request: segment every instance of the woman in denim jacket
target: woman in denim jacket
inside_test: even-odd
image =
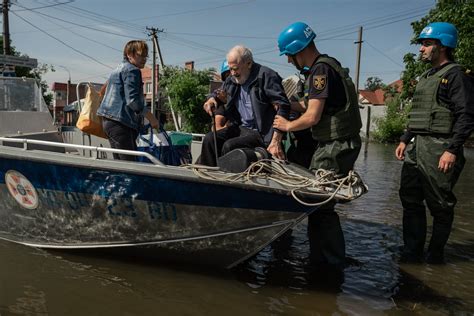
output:
[[[148,55],[148,49],[147,45],[144,41],[134,40],[128,42],[125,46],[123,55],[124,59],[109,77],[106,92],[97,113],[102,119],[103,128],[108,138],[112,148],[128,150],[137,150],[136,140],[140,128],[143,124],[143,117],[147,118],[153,128],[158,128],[158,120],[148,110],[145,105],[143,90],[143,83],[140,69],[144,68]],[[113,153],[114,159],[135,161],[135,157],[128,155]]]

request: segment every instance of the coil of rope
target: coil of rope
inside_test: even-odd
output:
[[[306,206],[319,206],[327,203],[336,198],[339,192],[343,189],[350,194],[338,197],[347,200],[355,199],[366,192],[367,188],[362,182],[359,175],[355,171],[350,171],[347,176],[341,177],[337,177],[334,172],[322,169],[316,170],[314,179],[291,171],[281,163],[275,160],[267,159],[263,159],[253,163],[244,171],[240,173],[216,173],[214,168],[197,165],[187,165],[186,167],[191,169],[198,177],[209,180],[217,180],[232,183],[252,181],[254,185],[265,187],[267,186],[251,180],[257,179],[270,180],[280,184],[289,190],[292,196],[297,202]],[[311,203],[302,200],[302,198],[297,196],[298,193],[310,193],[330,195],[326,199],[320,202]],[[352,190],[356,187],[362,186],[362,190]],[[355,195],[353,191],[358,191]]]

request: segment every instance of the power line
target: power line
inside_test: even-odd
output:
[[[241,5],[253,2],[256,2],[256,0],[247,0],[249,1],[245,1],[236,3],[231,3],[229,4],[212,7],[204,8],[200,9],[190,10],[180,12],[165,14],[153,16],[142,18],[139,20],[144,20],[157,18],[175,16],[179,15],[183,15],[191,13],[201,12],[206,11],[224,8],[227,7]]]
[[[235,38],[254,39],[268,39],[273,40],[277,39],[275,37],[261,36],[253,36],[237,35],[209,34],[192,33],[182,32],[166,32],[169,34],[175,34],[189,36],[208,37],[212,37],[231,38]]]
[[[399,12],[392,14],[355,23],[350,24],[319,32],[317,34],[323,34],[327,36],[332,33],[345,32],[349,28],[350,28],[362,25],[365,29],[371,24],[383,22],[386,23],[387,19],[391,19],[399,17],[404,15],[407,13],[412,13],[424,11],[432,6],[423,6],[418,8]],[[275,40],[277,37],[261,36],[232,35],[220,34],[191,33],[187,32],[166,32],[170,34],[175,34],[188,36],[209,37],[234,38],[259,39],[264,39]],[[326,40],[330,39],[335,40],[344,40],[342,39],[337,39],[333,37],[320,39],[318,40]],[[351,31],[351,33],[355,33],[357,31]],[[338,37],[342,35],[332,35]],[[399,19],[394,22],[400,21]]]
[[[95,31],[122,37],[130,38],[132,36],[128,36],[121,34],[113,32],[102,30],[87,26],[72,22],[73,21],[69,21],[56,17],[43,13],[35,11],[30,11],[32,12],[41,15],[70,24]],[[18,4],[15,4],[15,5],[25,9],[29,9]]]
[[[57,26],[62,27],[62,29],[65,29],[75,35],[79,37],[83,38],[87,40],[98,44],[107,48],[111,49],[115,51],[121,52],[123,51],[116,48],[105,44],[99,41],[95,40],[91,38],[78,33],[70,29],[64,28],[59,24],[55,22],[52,21],[52,20],[45,17],[40,17],[42,18],[53,24]]]
[[[15,10],[15,12],[28,11],[38,10],[40,9],[52,7],[64,5],[76,1],[74,0],[69,0],[65,2],[52,4],[34,8],[28,8],[21,10]]]
[[[94,12],[84,9],[76,7],[71,5],[66,6],[61,8],[57,8],[55,9],[81,16],[91,20],[100,22],[104,25],[104,19],[108,20],[111,23],[105,23],[111,25],[115,25],[128,28],[130,30],[142,33],[144,33],[144,26],[139,25],[130,23],[114,18]]]
[[[407,17],[404,17],[404,18],[391,21],[388,21],[370,26],[367,26],[364,24],[361,25],[364,27],[364,30],[370,30],[378,28],[402,21],[412,19],[423,15],[425,14],[420,13],[419,14],[411,15]],[[358,32],[355,30],[351,31],[347,31],[347,32],[336,35],[330,37],[317,39],[315,40],[318,41],[331,40],[341,36],[349,35]]]
[[[175,40],[176,41],[187,42],[186,46],[191,46],[194,48],[199,48],[215,52],[222,53],[227,53],[227,51],[210,46],[199,43],[192,41],[183,39],[177,36],[166,33],[164,33],[168,36],[164,37],[169,40],[170,40],[170,38]]]
[[[367,41],[366,39],[365,42],[365,43],[369,45],[373,49],[379,53],[384,56],[398,66],[402,67],[403,69],[403,65],[402,65],[383,52],[382,51],[378,49]]]
[[[12,12],[13,14],[22,20],[26,23],[39,30],[45,34],[59,42],[65,46],[86,57],[101,65],[110,69],[114,69],[108,65],[103,63],[91,56],[84,53],[68,44],[56,37],[44,31],[40,28],[31,23],[16,13]]]
[[[431,5],[426,5],[417,8],[401,11],[391,14],[383,16],[370,19],[366,19],[361,22],[355,22],[347,25],[341,26],[327,30],[324,30],[317,33],[322,33],[326,35],[343,31],[348,29],[357,27],[362,26],[367,30],[368,25],[375,23],[383,22],[395,18],[397,18],[406,14],[420,13],[432,7]]]
[[[423,15],[425,15],[421,13],[416,13],[418,14],[408,16],[403,18],[390,21],[385,20],[382,22],[378,22],[382,18],[377,18],[375,21],[378,23],[372,22],[367,24],[371,25],[371,23],[375,25],[372,25],[366,29],[374,29],[385,26],[391,24],[410,19]],[[337,40],[337,37],[349,35],[357,32],[357,30],[349,31],[339,34],[324,38],[325,37],[317,39],[318,42],[330,40]],[[255,51],[253,55],[261,55],[279,50],[275,46],[273,43],[271,46],[267,45],[260,49],[266,49],[271,47],[275,47],[275,48],[269,50],[265,50],[262,52]],[[398,66],[403,67],[402,65],[398,63],[382,52],[374,48],[375,50],[384,55]],[[258,59],[267,63],[287,67],[291,67],[291,66],[278,63],[270,62],[262,59]],[[393,18],[398,17],[402,14],[398,13],[388,16]],[[209,62],[205,62],[202,64],[206,64]],[[410,12],[414,12],[411,9]],[[340,27],[336,29],[341,29]]]

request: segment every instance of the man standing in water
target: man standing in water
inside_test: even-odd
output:
[[[463,145],[474,128],[474,79],[469,71],[454,62],[453,54],[457,44],[457,31],[453,24],[442,22],[435,22],[426,26],[419,35],[418,41],[421,45],[420,52],[423,61],[431,64],[432,68],[421,75],[413,97],[412,107],[408,120],[408,128],[395,152],[396,158],[404,161],[402,170],[399,194],[403,208],[403,232],[404,246],[401,258],[403,262],[422,262],[427,228],[427,222],[424,200],[433,218],[433,228],[426,258],[426,263],[444,263],[444,249],[452,228],[456,198],[452,192],[464,165]],[[414,142],[406,147],[414,137]]]
[[[327,55],[320,54],[314,42],[316,35],[308,25],[302,22],[296,22],[285,28],[278,38],[278,44],[281,55],[286,55],[289,63],[293,64],[305,77],[305,95],[303,103],[292,102],[292,108],[302,108],[303,114],[298,118],[292,121],[277,115],[274,121],[273,127],[279,130],[287,132],[299,131],[310,128],[314,139],[318,142],[310,166],[310,170],[324,169],[333,171],[339,175],[345,176],[352,169],[360,151],[361,143],[359,132],[362,125],[359,110],[357,97],[354,85],[345,68],[335,59]],[[334,209],[335,203],[329,202],[308,217],[308,229],[312,263],[317,265],[326,264],[343,268],[345,263],[345,242],[338,215]]]

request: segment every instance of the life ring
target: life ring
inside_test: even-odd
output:
[[[17,171],[13,170],[8,170],[5,175],[5,182],[9,192],[16,201],[23,207],[27,209],[36,209],[38,206],[38,195],[34,187],[28,179],[24,175]]]

